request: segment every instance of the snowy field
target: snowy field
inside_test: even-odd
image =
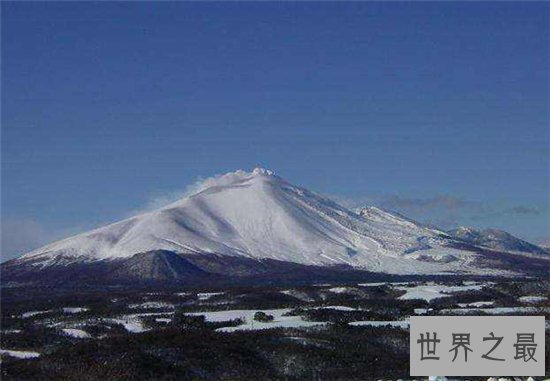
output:
[[[132,345],[137,345],[143,336],[143,347],[149,357],[151,353],[165,354],[172,361],[172,337],[189,333],[194,340],[202,341],[201,331],[210,340],[225,340],[221,346],[251,338],[253,343],[244,348],[258,347],[262,351],[271,351],[273,345],[295,345],[314,349],[326,357],[338,342],[338,351],[349,342],[349,353],[354,354],[358,347],[370,339],[375,347],[381,338],[372,335],[382,334],[402,346],[404,351],[408,351],[408,332],[411,314],[450,315],[480,314],[499,315],[530,314],[537,315],[550,313],[548,290],[535,282],[527,287],[509,281],[495,282],[491,280],[442,282],[428,281],[386,282],[326,283],[313,285],[280,287],[191,290],[187,289],[119,294],[115,292],[86,299],[79,298],[77,303],[68,303],[65,297],[58,303],[22,304],[2,312],[7,325],[2,327],[2,348],[0,352],[2,364],[17,361],[30,363],[50,358],[52,351],[68,346],[88,345],[90,349],[105,342],[108,348],[115,343],[125,343],[126,338],[133,338]],[[254,317],[259,311],[273,318],[268,321],[257,321]],[[156,336],[163,337],[162,342],[150,347]],[[264,338],[268,344],[257,344],[258,338]],[[391,367],[400,367],[403,363],[392,363]],[[344,341],[339,338],[343,334],[349,335]],[[212,350],[218,350],[217,344],[212,344]],[[183,340],[178,343],[196,344]],[[189,353],[177,349],[175,353]]]
[[[40,355],[39,353],[30,351],[26,351],[10,350],[0,349],[0,355],[4,356],[8,356],[19,359],[30,359],[39,357]]]
[[[72,328],[64,328],[66,329],[62,329],[62,330],[65,334],[74,338],[84,339],[91,338],[92,338],[92,336],[84,330]]]
[[[257,330],[277,328],[303,328],[317,326],[325,324],[327,322],[320,322],[306,321],[300,316],[283,316],[292,310],[288,308],[282,309],[254,310],[232,310],[209,312],[198,312],[190,314],[195,316],[204,315],[207,321],[212,322],[222,322],[237,319],[242,319],[245,323],[234,327],[224,327],[216,330],[222,332],[232,332],[244,330]],[[263,312],[274,317],[273,321],[269,322],[260,322],[254,320],[254,314],[259,311]],[[357,309],[345,306],[323,306],[314,308],[319,309],[330,309],[338,311],[353,311]]]
[[[396,288],[407,292],[399,298],[403,300],[422,299],[428,301],[428,302],[434,299],[446,297],[450,296],[450,294],[462,291],[479,290],[484,286],[480,284],[475,284],[460,286],[451,286],[432,283],[427,285],[418,285],[410,287],[408,286],[400,286]]]
[[[528,296],[523,296],[518,299],[520,302],[527,303],[538,303],[543,302],[548,300],[548,297],[546,296],[536,296],[530,295]]]
[[[219,328],[218,331],[225,332],[232,332],[242,330],[258,330],[274,328],[292,328],[316,326],[322,324],[318,322],[309,322],[305,321],[299,316],[283,316],[283,314],[290,312],[292,309],[272,309],[268,310],[260,310],[269,315],[273,316],[274,320],[271,322],[259,322],[254,320],[254,314],[259,310],[234,310],[211,312],[206,312],[194,313],[191,315],[204,315],[207,321],[214,322],[219,322],[242,318],[245,323],[235,327],[229,327]]]

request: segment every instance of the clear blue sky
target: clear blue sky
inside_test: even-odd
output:
[[[549,236],[549,3],[496,2],[488,3],[303,3],[65,2],[2,2],[2,209],[4,258],[52,239],[125,217],[157,197],[183,190],[198,177],[258,166],[268,167],[290,181],[354,204],[369,202],[399,210],[421,220],[450,227],[459,224],[500,227],[531,241]]]

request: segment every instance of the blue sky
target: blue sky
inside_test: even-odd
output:
[[[122,218],[160,198],[172,198],[197,179],[242,168],[268,167],[288,180],[351,205],[370,203],[398,210],[422,221],[451,227],[459,224],[501,228],[526,239],[537,240],[550,237],[549,186],[549,4],[541,2],[439,3],[303,3],[66,2],[2,2],[2,256],[6,259],[47,241]]]

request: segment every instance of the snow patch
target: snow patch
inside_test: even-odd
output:
[[[314,301],[314,298],[312,298],[305,292],[300,291],[296,290],[282,290],[281,293],[286,295],[291,296],[302,301],[309,302]]]
[[[459,307],[464,308],[478,308],[483,307],[495,305],[493,304],[496,302],[492,301],[477,301],[479,302],[465,303],[458,303]]]
[[[439,298],[448,297],[455,292],[474,290],[479,290],[484,286],[480,284],[476,284],[459,286],[452,286],[433,284],[429,284],[425,285],[418,285],[411,287],[397,287],[397,289],[406,291],[406,293],[398,298],[402,300],[421,299],[428,301]]]
[[[44,314],[52,312],[52,310],[45,310],[43,311],[34,311],[26,312],[21,315],[22,318],[27,318]]]
[[[313,309],[329,309],[341,311],[355,311],[360,310],[355,308],[347,306],[321,306],[319,307],[313,307]]]
[[[70,314],[74,314],[88,311],[89,309],[85,307],[64,307],[63,309],[63,313]]]
[[[1,330],[2,334],[15,334],[23,332],[21,331],[23,330],[15,329],[7,329],[5,330]]]
[[[536,303],[543,302],[549,299],[545,296],[536,296],[530,295],[532,296],[523,296],[519,298],[520,303],[521,302],[528,303]]]
[[[93,337],[88,333],[84,331],[79,329],[69,328],[64,328],[66,329],[62,329],[63,333],[74,338],[85,339]]]
[[[221,322],[241,318],[245,323],[235,327],[223,327],[216,330],[223,332],[232,332],[244,330],[258,330],[276,328],[295,328],[316,326],[326,324],[323,322],[313,322],[305,321],[299,316],[284,316],[282,315],[292,310],[285,307],[285,309],[257,310],[233,310],[209,312],[197,312],[187,314],[194,316],[204,315],[206,320],[210,322]],[[259,322],[254,320],[254,313],[261,311],[274,317],[273,322]]]
[[[147,302],[135,304],[131,304],[127,306],[130,309],[175,309],[175,305],[170,303],[162,302],[157,302]]]
[[[328,291],[334,293],[343,294],[348,293],[354,290],[353,288],[347,287],[334,287],[329,289],[328,290]]]
[[[149,330],[145,328],[139,317],[131,315],[127,315],[120,318],[115,318],[103,319],[108,322],[109,322],[123,325],[125,329],[129,332],[134,333],[140,333]]]
[[[362,287],[366,287],[385,286],[385,285],[392,286],[407,285],[411,283],[409,282],[373,282],[369,283],[360,283],[356,285]]]
[[[215,296],[222,295],[225,293],[223,292],[212,292],[208,293],[198,293],[197,295],[198,299],[202,301],[207,300]]]
[[[28,351],[8,350],[4,349],[0,349],[0,355],[14,357],[14,358],[23,359],[29,359],[36,358],[40,356],[40,353],[36,352]]]

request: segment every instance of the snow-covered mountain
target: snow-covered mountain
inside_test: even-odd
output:
[[[268,260],[310,266],[329,267],[343,265],[367,271],[401,274],[471,273],[485,274],[510,272],[500,266],[484,266],[483,253],[455,240],[444,232],[428,228],[398,215],[372,207],[363,208],[359,213],[347,209],[328,199],[291,184],[267,170],[257,168],[252,172],[236,171],[210,181],[191,195],[158,210],[143,214],[50,244],[3,264],[3,277],[9,279],[11,273],[36,272],[57,268],[92,265],[97,268],[109,263],[119,263],[132,259],[132,266],[136,267],[136,254],[141,258],[147,253],[164,253],[154,260],[148,259],[148,263],[162,264],[163,274],[180,258],[192,258],[203,265],[192,273],[198,273],[208,267],[207,258],[248,260],[247,264]],[[190,266],[187,262],[176,265],[189,270]],[[217,273],[224,275],[224,268],[219,266]]]
[[[543,255],[548,252],[543,248],[520,239],[504,231],[495,229],[488,229],[480,230],[468,227],[460,227],[449,231],[448,234],[453,237],[477,246],[485,247],[496,250],[502,251],[528,253]]]
[[[539,247],[543,249],[548,253],[550,254],[550,243],[546,242],[542,242],[544,243],[539,243],[538,246]]]

